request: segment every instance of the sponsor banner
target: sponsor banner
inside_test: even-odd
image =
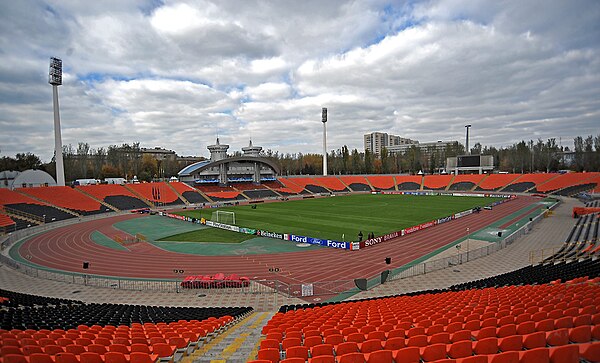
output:
[[[442,218],[436,220],[436,224],[441,224],[451,221],[453,218],[453,216],[450,216]]]
[[[456,193],[451,193],[450,195],[458,197],[468,197],[472,196],[475,197],[479,196],[483,197],[483,194],[474,194],[466,193],[454,192]]]
[[[382,236],[383,240],[383,241],[387,241],[391,239],[396,238],[402,235],[402,231],[396,231]]]
[[[491,193],[493,194],[485,194],[485,197],[491,197],[500,198],[511,199],[517,197],[513,195],[499,194],[495,194]]]
[[[324,240],[305,236],[301,236],[290,234],[288,239],[293,242],[300,243],[304,243],[324,246],[334,248],[346,249],[350,249],[350,245],[349,242],[344,242],[329,240]]]
[[[255,229],[241,227],[240,230],[241,233],[249,234],[251,235],[255,235],[257,232],[257,230]]]
[[[362,242],[362,246],[360,247],[367,247],[380,243],[384,241],[382,236],[381,236],[370,239],[368,239]]]
[[[208,226],[236,232],[240,232],[240,228],[238,226],[234,226],[222,223],[220,223],[206,220],[206,225]]]
[[[437,223],[434,221],[429,221],[431,222],[426,222],[415,226],[404,229],[404,231],[403,235],[405,235],[413,233],[423,229],[425,229],[433,226]]]
[[[359,250],[361,248],[360,243],[361,242],[351,242],[350,245],[350,249],[353,250]]]
[[[168,213],[165,213],[166,216],[170,218],[186,221],[186,217],[185,216]]]
[[[469,215],[473,213],[472,209],[470,209],[468,210],[454,214],[454,219],[456,219]]]
[[[256,235],[264,237],[279,239],[284,239],[284,234],[273,232],[261,230],[256,230]]]

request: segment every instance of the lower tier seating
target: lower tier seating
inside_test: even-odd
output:
[[[263,329],[264,339],[260,344],[258,358],[274,362],[297,357],[312,362],[437,362],[470,362],[578,363],[580,359],[594,361],[599,358],[600,341],[600,283],[583,278],[567,283],[495,287],[455,291],[429,292],[332,304],[322,304],[294,310],[288,309],[275,315]]]

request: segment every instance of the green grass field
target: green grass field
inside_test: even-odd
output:
[[[499,199],[495,198],[438,196],[385,195],[361,194],[357,195],[298,200],[283,202],[258,204],[255,210],[250,205],[219,208],[223,210],[235,212],[236,226],[267,230],[272,232],[296,234],[324,239],[341,240],[343,234],[346,241],[357,240],[357,235],[361,230],[365,238],[371,232],[378,236],[446,216],[478,206],[485,206]],[[187,210],[179,213],[190,217],[212,219],[213,213],[218,209]],[[203,230],[186,233],[185,241],[208,241],[202,236]],[[175,235],[164,239],[181,240],[180,235]],[[213,231],[218,234],[220,230]]]

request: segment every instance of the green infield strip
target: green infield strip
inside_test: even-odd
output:
[[[175,242],[157,241],[152,243],[156,246],[169,251],[181,253],[193,254],[211,256],[236,255],[268,254],[273,253],[299,252],[329,247],[313,245],[305,247],[299,247],[294,243],[289,241],[260,237],[256,237],[239,243],[193,242]]]
[[[139,233],[145,236],[148,241],[155,241],[165,237],[187,232],[199,230],[207,227],[201,225],[175,219],[154,215],[150,215],[143,217],[126,220],[115,224],[114,227],[130,234],[135,235]]]
[[[105,235],[98,231],[94,231],[91,235],[91,239],[97,244],[101,245],[105,247],[117,250],[125,251],[129,250],[122,245],[111,239]]]

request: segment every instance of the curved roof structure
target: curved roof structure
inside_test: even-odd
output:
[[[16,187],[21,187],[24,183],[27,187],[34,186],[56,186],[56,182],[51,175],[46,172],[41,170],[36,170],[30,169],[22,172],[17,175],[13,180],[11,185],[9,185],[10,190]]]
[[[209,160],[205,161],[198,162],[190,165],[182,169],[178,174],[180,176],[189,176],[196,172],[200,172],[208,168],[217,166],[223,164],[227,164],[235,162],[256,162],[265,164],[272,168],[278,175],[280,173],[280,169],[278,165],[270,159],[262,157],[246,156],[238,156],[219,160],[213,162]]]

